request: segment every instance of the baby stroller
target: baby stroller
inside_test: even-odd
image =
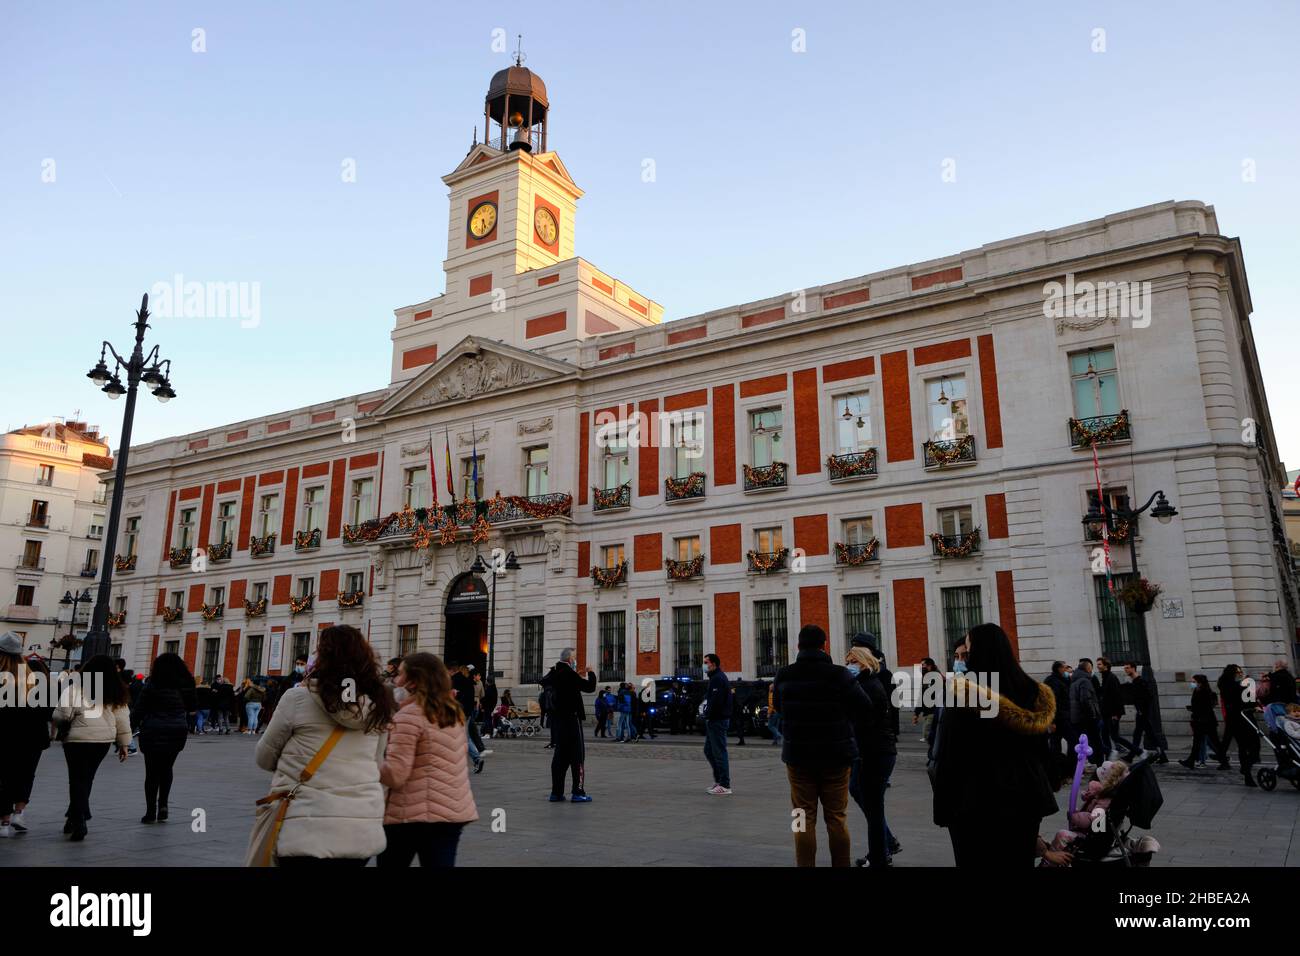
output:
[[[1266,733],[1247,713],[1241,715],[1270,748],[1277,763],[1276,767],[1260,766],[1255,772],[1256,783],[1263,791],[1272,791],[1276,789],[1279,777],[1291,782],[1294,787],[1300,790],[1300,745],[1280,728],[1272,733]]]
[[[1073,865],[1083,867],[1097,865],[1120,867],[1149,867],[1152,857],[1160,845],[1149,835],[1134,840],[1130,835],[1131,828],[1149,829],[1164,800],[1155,774],[1147,758],[1143,757],[1132,764],[1128,774],[1116,788],[1109,809],[1104,816],[1105,830],[1091,830],[1074,843]]]

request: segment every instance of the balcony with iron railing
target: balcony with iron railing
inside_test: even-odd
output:
[[[1115,544],[1127,543],[1131,535],[1140,536],[1139,520],[1137,516],[1126,519],[1113,516],[1108,538],[1110,543]],[[1092,521],[1087,520],[1095,515],[1090,514],[1084,516],[1085,541],[1090,544],[1102,542],[1105,519]]]
[[[374,518],[355,525],[345,524],[342,530],[343,544],[348,545],[399,538],[407,538],[419,534],[431,537],[445,534],[455,539],[460,529],[472,527],[482,520],[493,526],[501,525],[514,526],[527,522],[534,523],[550,519],[571,516],[572,496],[566,493],[550,493],[536,496],[494,496],[486,501],[464,502],[430,508],[406,508],[382,518]]]
[[[14,567],[19,571],[34,572],[38,573],[45,571],[46,559],[44,556],[32,556],[25,554],[21,554],[15,557]]]
[[[225,607],[224,603],[217,603],[211,605],[204,603],[201,608],[201,617],[204,622],[209,622],[224,618],[224,611]]]
[[[1107,445],[1128,442],[1132,439],[1131,424],[1129,412],[1125,409],[1116,414],[1080,418],[1067,418],[1067,430],[1071,447],[1075,449],[1089,448],[1093,445]]]
[[[164,606],[161,611],[161,615],[164,625],[172,624],[181,621],[184,612],[182,607],[174,606]]]
[[[363,607],[365,594],[363,591],[350,591],[339,592],[337,599],[337,604],[340,610],[359,609]]]
[[[980,553],[981,530],[976,528],[968,532],[954,535],[945,535],[937,533],[933,533],[929,536],[932,542],[933,555],[938,558],[964,558]]]
[[[826,462],[830,481],[835,482],[877,477],[877,449],[870,448],[860,452],[831,455]]]
[[[593,487],[593,511],[603,513],[626,510],[631,507],[631,482],[626,482],[618,486],[604,489]]]
[[[747,553],[748,571],[752,573],[765,574],[786,570],[786,560],[790,550],[784,547],[774,552],[760,552],[752,550]]]
[[[79,576],[83,578],[93,579],[99,576],[99,564],[84,564],[80,570]]]
[[[956,439],[927,441],[923,443],[923,468],[928,469],[941,469],[974,464],[977,460],[975,440],[974,435],[966,435]]]
[[[232,555],[233,549],[233,542],[229,540],[216,544],[210,545],[207,552],[208,562],[215,563],[219,563],[229,561]]]
[[[274,554],[277,536],[274,532],[260,537],[255,536],[250,539],[250,556],[255,558],[268,557]]]
[[[172,569],[177,569],[189,567],[192,561],[193,551],[192,547],[183,547],[179,548],[172,548],[169,553],[169,564]]]
[[[680,560],[669,558],[665,558],[665,563],[667,578],[672,581],[686,580],[702,576],[705,556],[701,553],[693,558]]]
[[[877,538],[873,538],[866,542],[847,543],[836,542],[834,548],[836,565],[842,567],[856,567],[878,560],[879,542]]]
[[[50,517],[48,513],[43,514],[31,513],[26,520],[26,526],[30,528],[39,529],[48,529],[50,525]]]
[[[130,573],[136,570],[138,562],[138,557],[135,553],[128,555],[116,555],[114,559],[114,570],[118,573]]]
[[[295,552],[300,552],[314,551],[320,548],[322,536],[322,532],[320,528],[315,528],[309,531],[301,531],[295,532],[294,539],[294,548]]]
[[[665,497],[665,503],[672,503],[705,498],[707,474],[703,472],[694,472],[683,478],[669,477],[664,479]]]
[[[596,587],[608,589],[627,583],[628,564],[625,559],[610,567],[594,566],[589,570],[593,583]]]
[[[764,466],[743,465],[743,491],[750,492],[776,490],[787,488],[787,464],[783,462],[773,462]]]

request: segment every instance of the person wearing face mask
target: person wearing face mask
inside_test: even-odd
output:
[[[302,656],[298,656],[295,660],[292,672],[281,680],[280,684],[281,694],[282,695],[303,681],[305,677],[307,669],[307,659]]]
[[[728,726],[733,713],[733,695],[729,680],[721,668],[719,655],[709,653],[705,658],[705,671],[708,682],[707,696],[705,702],[705,735],[704,754],[713,772],[714,786],[705,791],[713,795],[731,795],[727,741]]]
[[[851,765],[849,792],[864,814],[868,823],[868,854],[855,861],[857,866],[883,867],[891,865],[892,850],[897,844],[888,828],[885,812],[885,786],[893,770],[896,759],[896,744],[890,728],[888,696],[878,677],[880,666],[878,659],[866,648],[854,647],[847,652],[845,666],[866,695],[869,704],[859,712],[852,725],[859,755]]]
[[[1223,761],[1227,763],[1227,739],[1237,743],[1239,764],[1247,787],[1257,787],[1251,772],[1252,767],[1259,757],[1259,736],[1253,727],[1256,704],[1250,687],[1245,683],[1243,669],[1238,665],[1230,664],[1225,667],[1218,682],[1219,695],[1224,709],[1225,731],[1225,741],[1223,749]]]
[[[594,671],[587,669],[587,678],[580,677],[573,648],[564,648],[560,660],[541,680],[542,686],[552,692],[552,709],[551,713],[554,750],[551,767],[552,787],[548,799],[552,802],[563,802],[565,798],[563,793],[566,774],[572,772],[571,802],[590,803],[592,799],[585,791],[585,743],[583,737],[583,725],[586,715],[582,694],[595,692],[597,680]]]
[[[1190,721],[1193,732],[1192,750],[1188,757],[1178,763],[1190,770],[1204,767],[1208,746],[1212,745],[1215,756],[1222,770],[1231,770],[1224,745],[1219,738],[1216,712],[1218,699],[1205,674],[1195,674],[1190,685],[1192,691],[1191,702],[1187,707],[1190,713]]]

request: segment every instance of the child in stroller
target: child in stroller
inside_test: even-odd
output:
[[[1300,790],[1300,705],[1288,704],[1283,715],[1276,720],[1276,729],[1267,734],[1251,721],[1252,726],[1271,747],[1277,763],[1276,767],[1259,767],[1256,771],[1256,781],[1262,790],[1271,791],[1275,789],[1279,777],[1290,782]]]
[[[1039,855],[1043,857],[1043,867],[1099,864],[1132,867],[1148,867],[1152,857],[1161,847],[1150,834],[1135,840],[1128,835],[1134,825],[1147,829],[1163,802],[1155,775],[1144,756],[1131,765],[1119,760],[1105,762],[1095,770],[1096,777],[1080,792],[1080,806],[1068,816],[1068,829],[1058,831],[1050,845],[1039,838]]]

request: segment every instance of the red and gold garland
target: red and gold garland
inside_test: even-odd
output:
[[[972,435],[965,435],[948,446],[942,446],[936,442],[930,442],[930,454],[935,463],[942,466],[960,460],[973,443],[974,439]]]
[[[872,448],[858,455],[854,456],[829,456],[826,462],[830,479],[836,479],[857,477],[875,474],[876,470],[877,454],[876,449]]]
[[[112,629],[120,628],[125,623],[127,610],[123,610],[115,614],[110,612],[107,618],[107,626]]]
[[[179,621],[183,614],[183,608],[166,606],[162,610],[162,617],[165,624],[169,624]]]
[[[593,487],[593,495],[594,507],[598,509],[606,509],[620,506],[620,502],[624,497],[625,489],[627,493],[627,500],[630,501],[630,481],[614,488],[606,489]]]
[[[700,554],[688,560],[665,559],[667,574],[670,579],[677,580],[685,580],[699,575],[702,571],[704,560],[704,555]]]
[[[1079,445],[1092,445],[1106,443],[1113,440],[1129,428],[1129,418],[1127,410],[1122,410],[1108,423],[1093,429],[1084,424],[1082,420],[1071,417],[1068,421],[1071,431],[1079,440]]]
[[[763,553],[752,550],[747,552],[747,558],[752,569],[760,573],[767,573],[782,566],[790,549],[783,547],[776,552],[770,553]]]
[[[115,557],[114,563],[115,571],[120,572],[135,571],[137,564],[137,555],[133,554],[128,556],[124,556],[120,555]]]
[[[246,617],[250,618],[262,616],[266,613],[267,605],[267,599],[263,597],[256,602],[244,601]]]
[[[261,538],[253,537],[250,544],[250,552],[252,556],[258,556],[265,553],[269,553],[274,546],[275,534],[270,534]]]
[[[956,546],[951,546],[946,543],[942,534],[932,532],[930,536],[939,555],[943,557],[966,557],[973,553],[978,545],[980,538],[980,529],[974,529],[961,537],[961,543]]]
[[[1133,612],[1140,614],[1145,613],[1150,610],[1162,589],[1159,584],[1154,584],[1145,578],[1138,578],[1127,582],[1116,594],[1116,598]]]
[[[219,617],[223,616],[224,604],[209,605],[204,603],[201,608],[201,616],[204,621],[212,621]]]
[[[706,475],[701,472],[694,472],[683,478],[665,477],[665,485],[671,497],[678,498],[696,497],[702,494]]]
[[[295,615],[311,609],[314,602],[314,595],[307,595],[300,598],[290,597],[289,603],[289,607],[291,615]]]
[[[859,549],[855,549],[843,543],[836,542],[835,547],[836,563],[852,566],[858,566],[875,559],[879,544],[878,538],[873,538],[863,544],[866,545]]]
[[[508,511],[509,503],[501,494],[498,489],[487,503],[487,516],[492,521],[499,521],[505,518]]]
[[[357,607],[363,603],[364,593],[363,591],[340,593],[337,598],[338,606],[345,609]]]
[[[766,466],[752,466],[747,464],[743,465],[745,481],[749,484],[756,485],[764,485],[784,481],[787,465],[783,462],[773,462]]]
[[[626,580],[627,568],[627,563],[625,559],[610,569],[597,566],[591,567],[591,576],[594,582],[598,587],[609,588],[619,585]]]
[[[472,523],[475,517],[475,503],[467,499],[462,499],[456,503],[456,515],[458,524],[468,524]]]
[[[318,535],[318,528],[311,531],[296,531],[294,534],[294,544],[296,549],[305,549],[311,547],[313,539]]]
[[[410,546],[412,550],[422,550],[427,548],[433,543],[433,536],[423,523],[416,526],[412,536]]]
[[[520,496],[509,496],[506,500],[519,512],[529,517],[542,519],[570,515],[572,505],[572,496],[568,494],[557,495],[554,500],[541,502],[533,501],[526,497]]]
[[[484,543],[489,539],[491,530],[490,524],[485,516],[479,516],[477,520],[474,524],[471,531],[471,540],[475,543]]]

